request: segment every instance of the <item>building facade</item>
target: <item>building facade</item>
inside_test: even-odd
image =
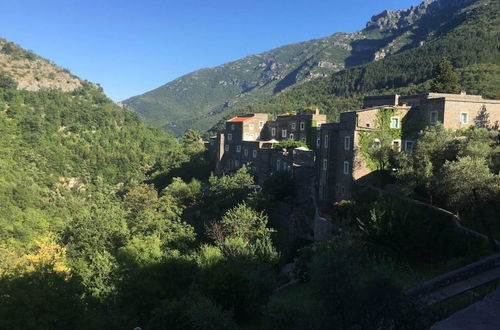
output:
[[[475,124],[475,120],[482,111],[486,110],[489,116],[489,126],[498,128],[500,120],[500,100],[486,100],[477,95],[429,93],[418,95],[406,96],[394,95],[365,97],[362,109],[341,113],[339,122],[326,124],[326,116],[321,114],[316,110],[306,110],[293,114],[278,115],[275,120],[269,120],[268,114],[252,114],[235,117],[226,122],[225,130],[209,140],[209,148],[215,156],[216,173],[233,172],[245,165],[252,171],[260,185],[273,171],[290,171],[294,173],[314,173],[316,194],[320,202],[326,203],[352,198],[354,182],[369,176],[372,172],[385,166],[382,158],[375,159],[369,155],[380,148],[387,147],[396,152],[410,151],[415,146],[419,132],[428,126],[441,122],[445,128],[456,130],[469,128]],[[309,148],[299,148],[291,150],[276,150],[274,145],[283,140],[297,140],[306,143]]]
[[[309,145],[315,145],[319,131],[318,126],[326,122],[326,115],[321,115],[318,110],[305,110],[295,114],[288,114],[277,116],[276,120],[268,120],[269,115],[261,113],[237,116],[227,121],[223,132],[210,139],[209,148],[215,156],[215,170],[217,175],[226,172],[233,172],[245,166],[254,174],[259,184],[263,183],[270,174],[275,171],[288,171],[293,172],[294,168],[310,166],[312,169],[315,165],[314,152],[306,148],[298,148],[291,150],[276,150],[274,145],[284,140],[297,140]]]
[[[489,126],[498,128],[500,120],[500,100],[486,100],[477,95],[467,95],[463,92],[459,94],[450,94],[432,93],[409,96],[394,95],[366,97],[363,103],[363,109],[341,113],[339,123],[322,124],[319,139],[320,143],[317,153],[316,167],[318,196],[319,200],[323,202],[337,201],[351,198],[354,182],[363,179],[378,168],[383,168],[383,164],[378,164],[368,156],[370,150],[372,151],[386,144],[396,152],[410,151],[415,146],[419,132],[428,126],[441,122],[445,128],[454,130],[465,129],[475,125],[475,120],[483,109],[487,111],[489,118]]]

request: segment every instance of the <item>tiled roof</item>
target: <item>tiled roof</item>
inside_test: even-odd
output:
[[[242,122],[251,118],[252,117],[244,116],[237,116],[239,117],[235,117],[227,121],[230,122]]]

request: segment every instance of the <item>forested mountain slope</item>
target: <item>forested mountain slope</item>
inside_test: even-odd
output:
[[[407,10],[389,11],[373,16],[364,29],[353,34],[337,33],[329,37],[286,46],[213,68],[200,70],[177,79],[148,93],[125,100],[124,103],[150,122],[176,134],[180,134],[188,127],[205,130],[235,109],[266,100],[292,87],[309,81],[308,85],[313,86],[329,79],[332,72],[352,72],[344,69],[392,57],[412,49],[424,48],[447,35],[469,20],[472,8],[483,5],[485,1],[469,0],[453,1],[449,0],[427,1]],[[355,77],[341,76],[338,88],[342,89],[344,85],[357,86],[360,81],[372,81],[379,78],[373,74]],[[389,73],[404,69],[408,76],[412,66],[403,67],[392,67]],[[420,59],[432,71],[433,57]],[[403,78],[390,84],[404,85],[407,81]],[[386,87],[383,79],[376,84]],[[461,39],[461,44],[470,41]]]
[[[70,75],[63,70],[31,53],[23,50],[14,44],[2,41],[18,54],[32,54],[27,60],[36,66],[42,63],[46,72],[60,73],[59,78],[40,76],[36,85],[45,87],[40,91],[30,91],[22,89],[25,78],[33,73],[33,66],[27,65],[12,71],[1,72],[0,91],[0,232],[0,263],[7,272],[6,257],[9,253],[22,253],[33,247],[36,240],[50,232],[57,232],[82,212],[88,212],[95,204],[94,197],[105,192],[125,190],[161,172],[165,172],[187,160],[187,154],[181,150],[179,143],[169,135],[143,122],[135,113],[121,108],[104,95],[101,89]],[[72,78],[72,84],[79,87],[67,92],[66,80]],[[7,64],[17,63],[7,59]],[[31,85],[30,89],[38,89]]]
[[[293,111],[306,107],[318,107],[327,114],[330,120],[336,120],[340,112],[360,107],[363,96],[392,93],[406,93],[429,92],[431,79],[436,66],[444,56],[451,60],[459,77],[461,87],[470,94],[481,94],[487,98],[500,98],[500,52],[498,46],[500,42],[500,6],[498,1],[481,0],[456,11],[451,19],[439,21],[440,28],[434,33],[436,38],[419,46],[374,62],[346,69],[330,76],[313,80],[291,88],[269,100],[235,108],[226,118],[241,112],[268,112],[275,113]]]

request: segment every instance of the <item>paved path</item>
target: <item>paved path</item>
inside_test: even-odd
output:
[[[481,300],[458,312],[446,319],[437,323],[431,327],[431,330],[500,330],[500,287],[498,289]]]
[[[447,286],[439,289],[425,296],[422,300],[429,305],[436,303],[482,285],[491,282],[500,278],[500,268],[496,268],[479,274],[467,279]],[[498,312],[500,315],[500,308]],[[498,329],[500,330],[500,323]]]

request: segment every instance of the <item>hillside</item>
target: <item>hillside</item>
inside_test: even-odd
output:
[[[428,44],[445,36],[469,19],[466,13],[469,6],[474,6],[475,0],[450,1],[446,0],[432,1],[426,0],[418,6],[406,10],[386,11],[372,17],[364,29],[353,34],[337,33],[329,37],[286,46],[210,69],[203,69],[179,78],[150,92],[125,100],[124,103],[142,116],[149,122],[176,134],[180,134],[188,127],[204,131],[236,109],[268,99],[287,91],[292,87],[308,82],[311,86],[328,78],[331,74],[372,62],[376,62],[413,49],[425,48]],[[359,81],[353,80],[347,83],[355,85]]]
[[[500,6],[498,1],[482,0],[454,11],[453,19],[441,21],[436,38],[422,45],[371,63],[350,68],[323,78],[319,78],[291,88],[271,99],[246,106],[236,108],[227,114],[226,118],[238,112],[265,112],[276,113],[297,110],[306,107],[318,107],[327,113],[329,120],[336,120],[340,112],[360,106],[363,96],[396,93],[408,94],[429,91],[434,66],[444,57],[448,57],[452,62],[459,77],[461,87],[470,94],[481,94],[487,98],[500,98],[500,60],[498,46],[500,42]]]
[[[73,91],[82,86],[81,80],[73,75],[66,69],[64,69],[37,55],[30,51],[25,50],[17,45],[0,37],[0,75],[5,75],[15,79],[18,84],[18,88],[32,91],[36,91],[44,89],[56,89],[64,91]]]
[[[0,144],[0,251],[12,248],[20,252],[33,246],[34,240],[47,231],[56,231],[69,222],[82,211],[88,210],[95,202],[89,197],[110,190],[126,189],[158,174],[163,173],[187,160],[187,155],[181,151],[179,143],[169,135],[144,123],[135,113],[121,108],[103,94],[102,89],[69,74],[63,69],[2,39],[3,44],[14,50],[2,55],[7,64],[3,66],[12,81],[18,84],[18,89],[0,87],[0,130],[2,138]],[[30,84],[28,77],[40,75],[36,83]],[[6,261],[0,252],[0,264]],[[20,67],[16,67],[20,63],[25,63]]]

